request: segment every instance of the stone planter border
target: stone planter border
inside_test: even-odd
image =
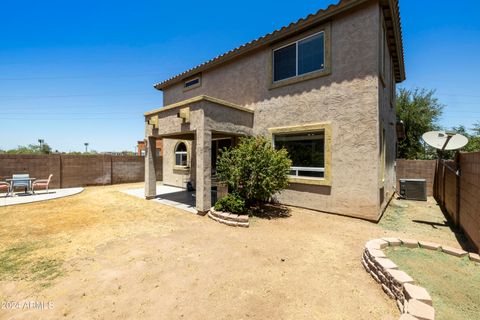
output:
[[[213,206],[209,211],[207,215],[208,215],[208,217],[216,221],[230,226],[241,227],[249,227],[249,216],[247,215],[240,215],[226,212],[218,211],[216,211]]]
[[[376,282],[380,284],[383,290],[391,299],[395,299],[401,314],[400,320],[433,320],[435,317],[435,310],[433,306],[431,297],[425,288],[415,285],[415,280],[403,271],[399,270],[395,263],[386,257],[382,249],[395,246],[404,246],[410,248],[421,248],[429,250],[440,251],[458,257],[468,256],[470,260],[475,262],[480,263],[480,256],[476,253],[470,253],[454,247],[440,245],[436,243],[404,238],[378,238],[366,242],[364,252],[362,256],[362,264],[367,272],[369,272]]]

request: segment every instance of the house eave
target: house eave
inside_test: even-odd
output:
[[[400,13],[399,4],[398,0],[381,0],[380,4],[383,10],[386,21],[390,21],[391,25],[387,27],[389,34],[389,39],[388,44],[391,52],[395,61],[395,81],[399,83],[405,80],[406,76],[404,60],[403,39],[402,35],[401,20]]]
[[[333,17],[349,10],[371,0],[341,0],[337,4],[328,6],[326,9],[322,9],[317,12],[281,28],[261,37],[251,41],[181,73],[161,82],[154,84],[154,89],[163,90],[179,82],[183,79],[193,76],[201,72],[215,67],[247,54],[294,35],[300,33],[309,28],[327,21]],[[396,61],[395,78],[396,82],[402,82],[405,78],[405,73],[400,15],[398,0],[380,0],[380,4],[390,10],[393,24],[394,43],[392,45],[394,49]]]
[[[317,13],[308,15],[308,16],[272,32],[266,35],[251,41],[214,58],[193,68],[183,72],[167,80],[154,84],[155,89],[162,90],[184,79],[196,74],[232,60],[238,57],[267,46],[271,44],[282,40],[291,36],[302,32],[306,29],[326,21],[334,16],[349,10],[361,4],[371,0],[341,0],[338,4],[329,6],[325,9],[321,9]]]

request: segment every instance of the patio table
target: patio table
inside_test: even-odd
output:
[[[27,191],[32,191],[32,182],[37,179],[35,178],[19,178],[15,179],[13,178],[9,178],[11,179],[6,179],[4,180],[11,183],[12,193],[12,197],[14,191],[13,191],[15,186],[15,182],[24,182],[28,181],[28,185],[26,186],[25,187],[25,193],[29,192]]]

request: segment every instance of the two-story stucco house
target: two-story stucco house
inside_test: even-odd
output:
[[[215,161],[220,148],[235,145],[240,136],[261,135],[269,137],[276,148],[286,147],[293,162],[289,187],[278,195],[280,203],[377,221],[393,194],[395,186],[396,123],[395,100],[395,84],[405,80],[402,40],[398,0],[345,0],[230,51],[155,85],[156,89],[163,91],[164,107],[144,113],[147,143],[145,195],[150,198],[155,196],[155,139],[163,138],[163,184],[184,187],[189,180],[196,189],[196,209],[205,212],[211,207],[211,189],[214,184]]]

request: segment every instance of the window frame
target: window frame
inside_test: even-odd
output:
[[[289,171],[295,171],[295,175],[289,174],[290,177],[295,178],[319,179],[324,179],[325,175],[325,133],[323,129],[319,130],[314,130],[302,132],[292,132],[284,133],[277,132],[272,135],[273,139],[273,145],[275,149],[277,141],[277,137],[292,137],[301,135],[299,138],[306,135],[311,134],[309,133],[316,134],[320,133],[324,136],[320,139],[323,140],[323,160],[324,164],[323,167],[313,166],[309,167],[299,166],[291,166]],[[305,176],[299,175],[299,171],[316,172],[322,172],[324,176],[322,177]],[[296,140],[301,142],[301,139]]]
[[[268,86],[269,90],[316,78],[329,75],[331,72],[331,39],[330,41],[331,33],[331,24],[328,23],[317,27],[307,32],[297,36],[288,38],[287,40],[279,42],[270,47],[268,75]],[[320,34],[323,33],[324,51],[323,53],[324,57],[324,65],[322,69],[312,71],[304,74],[298,75],[298,43],[313,36]],[[275,81],[274,80],[274,52],[293,44],[296,44],[296,75],[291,77]]]
[[[276,83],[294,78],[311,74],[317,72],[322,72],[325,68],[325,61],[326,57],[325,52],[325,32],[323,30],[291,42],[287,44],[272,50],[272,75],[273,83]],[[298,74],[299,64],[299,43],[303,41],[323,33],[323,44],[324,48],[323,53],[323,67],[320,69],[301,74]],[[275,76],[274,74],[275,70],[275,52],[282,49],[295,44],[295,52],[296,57],[295,72],[295,76],[290,77],[278,80],[274,80]]]
[[[184,141],[181,141],[177,142],[174,148],[173,157],[174,169],[185,169],[189,168],[189,158],[188,144]],[[186,159],[186,165],[178,165],[177,162],[177,154],[184,155],[185,155]],[[186,151],[177,151],[177,150],[180,145],[180,144],[184,144],[185,146]]]
[[[390,52],[388,41],[388,29],[385,21],[385,17],[382,9],[380,9],[379,20],[379,36],[378,40],[379,44],[378,50],[379,58],[378,64],[379,72],[379,77],[384,88],[388,87],[387,86],[387,76],[386,78],[387,72],[387,58],[392,58]]]
[[[271,136],[272,146],[275,147],[275,135],[304,134],[314,132],[323,132],[324,136],[324,168],[310,167],[304,167],[308,170],[314,168],[315,170],[319,169],[323,169],[324,174],[324,178],[312,177],[298,176],[289,175],[289,182],[293,183],[304,184],[331,186],[332,182],[332,174],[331,167],[332,157],[331,153],[332,137],[332,127],[331,122],[324,122],[320,123],[315,123],[302,125],[270,128],[268,130]],[[291,168],[304,168],[302,167],[296,167],[292,166]]]
[[[381,25],[381,29],[380,50],[380,72],[383,82],[384,87],[385,87],[386,69],[386,57],[387,49],[386,51],[387,39],[386,41],[387,34],[386,27],[384,23],[382,23]]]
[[[184,78],[182,83],[183,91],[187,91],[200,87],[202,84],[202,77],[201,73],[196,75],[185,79]],[[186,87],[186,83],[198,79],[198,83]]]

